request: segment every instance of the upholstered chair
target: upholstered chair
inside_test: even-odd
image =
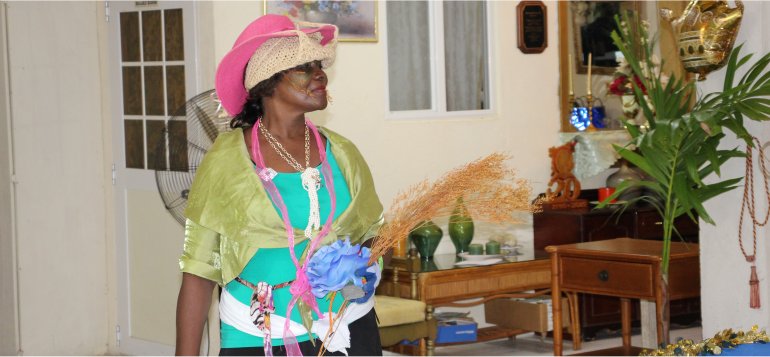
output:
[[[375,309],[378,319],[381,342],[383,346],[393,346],[404,340],[413,341],[419,341],[419,355],[433,355],[434,344],[437,328],[437,323],[432,314],[432,309],[428,308],[424,302],[417,300],[381,295],[375,295]]]

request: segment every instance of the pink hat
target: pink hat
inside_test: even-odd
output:
[[[239,36],[230,51],[223,57],[218,66],[215,81],[216,92],[225,110],[232,116],[239,114],[246,102],[249,88],[279,72],[316,60],[321,60],[324,68],[330,66],[334,59],[338,29],[335,25],[295,22],[283,15],[268,14],[258,18],[247,26]],[[269,41],[269,45],[262,45]],[[249,68],[246,75],[247,64]]]

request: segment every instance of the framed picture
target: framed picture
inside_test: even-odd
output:
[[[518,48],[524,53],[542,53],[547,46],[547,12],[545,4],[540,1],[521,1],[517,7],[517,14],[518,34],[517,32]]]
[[[304,1],[274,0],[266,0],[265,5],[265,14],[278,14],[285,15],[296,21],[303,21],[334,24],[339,27],[339,41],[348,42],[378,42],[377,23],[377,1],[355,0],[344,1],[326,0]]]

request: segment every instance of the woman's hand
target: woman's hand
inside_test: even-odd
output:
[[[357,269],[355,273],[356,277],[362,279],[363,283],[360,287],[363,291],[364,295],[360,298],[352,299],[351,302],[356,303],[362,304],[368,301],[374,294],[378,278],[377,273],[372,271],[369,267],[362,267]],[[375,264],[375,271],[379,271],[380,267]]]
[[[183,278],[178,298],[176,316],[176,355],[180,356],[199,355],[204,324],[207,318],[208,312],[211,302],[212,293],[215,283],[211,281],[189,273],[183,273]]]

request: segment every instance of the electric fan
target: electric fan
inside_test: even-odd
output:
[[[219,113],[224,113],[216,97],[214,89],[196,95],[175,111],[168,120],[162,132],[162,139],[153,155],[155,164],[154,168],[157,186],[165,207],[180,224],[184,225],[185,221],[184,212],[193,178],[205,154],[220,133],[229,130],[230,117]]]

